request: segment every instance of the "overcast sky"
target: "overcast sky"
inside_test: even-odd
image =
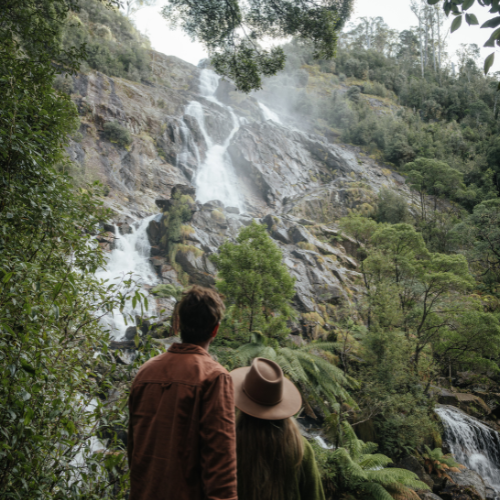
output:
[[[144,8],[135,14],[134,19],[139,30],[148,35],[155,50],[170,55],[174,55],[196,65],[200,59],[206,57],[206,52],[200,44],[193,42],[181,32],[170,30],[165,21],[160,14],[161,5],[165,4],[165,0],[159,0],[157,6]],[[417,24],[417,20],[409,8],[410,0],[355,0],[354,12],[351,21],[355,22],[357,17],[383,17],[389,27],[401,31]],[[461,43],[477,43],[481,48],[487,38],[491,34],[491,30],[487,29],[482,30],[477,26],[463,25],[459,30],[448,36],[448,53],[453,56]],[[480,25],[488,19],[488,10],[479,6],[475,6],[469,10],[477,15]],[[495,64],[491,71],[500,71],[500,54],[497,53]],[[494,49],[488,48],[482,50],[483,59]]]

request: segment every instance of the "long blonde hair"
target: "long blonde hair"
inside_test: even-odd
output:
[[[282,420],[263,420],[238,411],[236,424],[237,440],[238,486],[238,500],[297,500],[295,488],[296,478],[302,461],[304,450],[303,440],[294,418],[289,418]]]

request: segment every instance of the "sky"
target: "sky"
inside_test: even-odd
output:
[[[134,20],[139,30],[150,38],[153,48],[158,51],[170,55],[174,55],[191,63],[196,64],[207,55],[202,45],[192,41],[180,31],[174,31],[170,29],[160,13],[161,6],[165,4],[165,0],[159,0],[156,6],[143,8],[135,14]],[[410,0],[355,0],[354,13],[349,21],[356,22],[356,18],[382,16],[390,28],[401,31],[417,24],[417,20],[409,8]],[[448,53],[453,56],[462,43],[477,43],[481,48],[487,38],[491,34],[491,30],[487,29],[482,30],[477,26],[469,26],[464,23],[460,29],[453,33],[448,35]],[[480,25],[488,19],[488,13],[486,8],[475,5],[468,11],[477,15]],[[489,72],[500,71],[500,54],[497,52],[495,64]],[[489,48],[482,48],[482,60],[494,50]]]

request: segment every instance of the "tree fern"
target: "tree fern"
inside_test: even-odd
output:
[[[278,363],[287,377],[304,390],[327,412],[340,410],[340,402],[346,402],[356,407],[356,404],[349,394],[348,390],[357,387],[355,379],[345,375],[343,371],[319,355],[321,351],[331,349],[331,343],[310,344],[299,348],[281,347],[277,345],[273,347],[267,345],[268,339],[259,332],[253,332],[251,336],[251,342],[243,345],[234,351],[233,367],[250,365],[254,358],[261,357],[269,359]],[[313,349],[318,353],[312,353]]]
[[[403,469],[386,467],[393,462],[389,457],[382,454],[375,454],[377,445],[373,443],[366,443],[357,438],[351,426],[346,422],[342,422],[342,446],[332,451],[315,446],[319,465],[325,480],[325,489],[335,498],[350,494],[364,500],[415,500],[419,498],[412,489],[429,489],[427,485],[419,480],[413,472]]]

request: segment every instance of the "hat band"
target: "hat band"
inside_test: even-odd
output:
[[[263,402],[248,393],[244,385],[243,385],[242,389],[246,396],[250,399],[255,403],[265,406],[274,406],[280,403],[283,399],[283,397],[281,397],[278,401],[271,403],[267,402]]]

